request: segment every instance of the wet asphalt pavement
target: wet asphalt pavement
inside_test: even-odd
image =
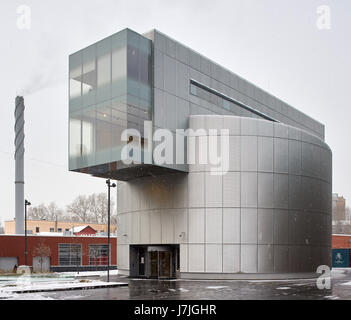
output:
[[[130,279],[118,276],[109,277],[111,281],[128,282],[130,286],[116,288],[83,290],[45,293],[39,293],[43,298],[59,300],[283,300],[334,300],[351,299],[351,269],[333,270],[332,277],[331,288],[321,290],[317,288],[316,279],[303,280],[275,281],[244,281],[230,280],[220,281],[214,280],[210,281],[180,280],[160,281],[152,280]],[[24,299],[30,298],[27,294]],[[101,280],[105,280],[102,276]]]

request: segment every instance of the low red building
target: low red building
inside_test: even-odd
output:
[[[72,231],[74,235],[78,236],[82,236],[86,235],[95,236],[97,233],[97,231],[88,225],[84,226],[74,227]]]
[[[351,248],[351,235],[343,234],[333,234],[332,237],[332,248],[335,249],[344,249]]]
[[[34,236],[27,236],[27,246],[28,250],[27,259],[27,265],[32,266],[34,271],[66,271],[107,270],[108,244],[107,237],[87,236]],[[0,235],[0,271],[6,272],[11,271],[15,265],[25,265],[25,237],[22,235]],[[111,248],[110,261],[111,269],[116,269],[117,263],[117,237],[111,237]]]

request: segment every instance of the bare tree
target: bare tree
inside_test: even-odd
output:
[[[107,219],[108,213],[108,201],[106,193],[99,193],[101,194],[97,194],[97,201],[100,208],[100,213],[99,222],[103,224],[107,223],[108,217]],[[110,201],[111,208],[111,212],[112,212],[114,204],[112,198]]]
[[[96,194],[93,194],[89,196],[89,205],[90,203],[89,209],[91,216],[93,220],[92,222],[104,224],[107,223],[108,205],[108,201],[106,193],[100,193]],[[114,202],[111,198],[110,205],[111,203],[111,218],[114,211]]]
[[[55,202],[51,202],[47,207],[47,215],[48,215],[47,219],[51,221],[60,220],[62,219],[63,214],[63,210],[58,207]]]
[[[33,257],[37,257],[39,258],[40,268],[41,274],[43,271],[43,264],[46,258],[51,256],[51,250],[49,246],[45,244],[45,242],[42,238],[39,243],[34,249],[33,254],[32,252]]]
[[[117,225],[117,214],[111,214],[111,224],[113,225]]]
[[[41,220],[48,219],[48,211],[47,207],[43,204],[41,204],[38,206],[29,207],[28,212],[28,219],[37,220]]]
[[[97,194],[93,194],[88,197],[89,202],[89,208],[91,215],[91,219],[92,219],[94,223],[99,223],[100,211],[100,209],[96,195]]]
[[[76,217],[78,221],[85,222],[83,223],[88,222],[89,215],[90,213],[89,208],[90,210],[90,205],[87,197],[83,195],[79,195],[70,205],[67,206],[67,212],[71,214],[72,218],[71,218],[73,222]]]
[[[89,196],[81,195],[76,198],[67,206],[65,211],[58,207],[56,203],[52,202],[47,206],[43,203],[38,206],[33,206],[28,209],[28,219],[36,220],[63,221],[72,222],[93,223],[106,224],[107,222],[108,201],[106,193],[94,193]],[[111,208],[111,224],[116,224],[116,209],[114,200],[112,198],[110,202]]]

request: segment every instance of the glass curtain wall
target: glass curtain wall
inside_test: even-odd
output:
[[[121,151],[126,142],[121,143],[121,134],[127,128],[137,129],[142,135],[144,129],[143,124],[145,120],[150,120],[152,103],[151,90],[151,41],[130,30],[126,29],[70,56],[69,65],[69,115],[70,119],[69,132],[69,162],[70,170],[75,170],[117,162],[121,160]]]

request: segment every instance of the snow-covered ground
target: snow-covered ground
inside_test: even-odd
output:
[[[45,298],[39,292],[65,291],[66,290],[81,290],[98,288],[102,288],[122,286],[126,286],[128,283],[116,282],[109,282],[109,283],[98,280],[84,280],[79,278],[83,277],[98,276],[104,276],[108,273],[100,271],[96,272],[59,273],[44,275],[31,275],[13,276],[1,277],[0,282],[0,299],[27,299],[41,300]],[[118,275],[117,269],[110,272],[110,275]],[[23,295],[26,293],[32,293],[29,295]]]
[[[13,300],[54,300],[54,299],[50,297],[46,297],[41,294],[33,294],[35,293],[27,294],[23,294],[5,293],[1,293],[0,291],[0,299]]]
[[[21,293],[37,291],[55,291],[65,289],[69,290],[76,289],[83,289],[101,287],[112,287],[120,285],[124,285],[124,283],[118,282],[108,282],[110,283],[94,280],[87,280],[83,282],[79,281],[64,281],[59,283],[50,281],[37,283],[30,282],[26,283],[19,283],[15,285],[0,287],[0,295],[2,292],[9,293]]]
[[[55,273],[60,276],[71,277],[90,277],[101,276],[105,276],[107,275],[107,271],[85,271],[81,272],[67,272]],[[110,270],[109,275],[110,273],[110,276],[114,275],[118,275],[118,270]]]

